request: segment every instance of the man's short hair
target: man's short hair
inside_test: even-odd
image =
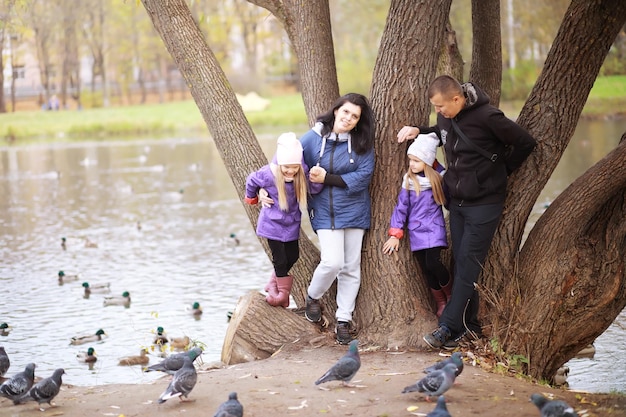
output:
[[[463,91],[461,85],[454,77],[447,75],[441,75],[434,79],[431,83],[428,89],[428,99],[432,98],[435,94],[441,94],[445,99],[450,99],[456,95],[463,95]]]

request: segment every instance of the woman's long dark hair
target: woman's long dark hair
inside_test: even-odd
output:
[[[366,97],[357,93],[348,93],[336,100],[332,108],[318,117],[317,121],[323,124],[322,133],[322,137],[326,137],[332,130],[335,120],[335,111],[347,102],[349,102],[361,108],[361,116],[356,126],[350,131],[352,144],[352,149],[358,154],[362,154],[368,151],[372,148],[374,143],[375,121],[373,112]]]

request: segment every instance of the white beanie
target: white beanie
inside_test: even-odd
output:
[[[428,165],[432,167],[436,157],[437,148],[439,144],[439,139],[435,133],[430,133],[426,134],[419,134],[414,141],[409,147],[407,151],[407,155],[413,155]]]
[[[288,132],[280,135],[277,141],[276,161],[278,165],[293,165],[302,163],[302,157],[303,149],[301,144],[294,132]]]

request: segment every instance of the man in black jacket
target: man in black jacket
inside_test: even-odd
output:
[[[451,296],[440,319],[438,328],[422,337],[430,347],[454,349],[465,335],[478,339],[482,333],[478,317],[478,292],[474,289],[502,214],[508,175],[520,166],[536,146],[536,141],[529,133],[507,117],[497,108],[489,104],[489,97],[478,87],[471,83],[460,84],[454,77],[443,75],[435,79],[429,87],[428,96],[437,114],[437,124],[432,127],[404,126],[397,135],[398,142],[415,139],[418,134],[436,132],[444,147],[447,165],[444,181],[450,200],[448,204],[454,265],[454,281]]]

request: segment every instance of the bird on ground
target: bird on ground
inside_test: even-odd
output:
[[[83,281],[82,286],[84,289],[85,294],[98,293],[110,293],[110,283],[89,284],[88,282],[84,282]]]
[[[178,397],[182,401],[187,397],[193,389],[197,381],[197,374],[193,362],[189,356],[185,356],[183,366],[174,374],[173,378],[164,392],[160,396],[158,400],[159,405],[171,398]]]
[[[236,391],[229,394],[228,400],[222,403],[213,417],[243,417],[243,406],[238,400]]]
[[[45,409],[40,405],[47,402],[51,407],[55,405],[51,402],[59,394],[62,383],[62,376],[65,372],[63,368],[58,368],[53,372],[52,376],[43,379],[38,382],[25,394],[18,399],[14,400],[14,404],[18,404],[30,401],[36,401],[40,406],[40,411],[45,411]]]
[[[103,302],[104,306],[112,306],[119,305],[123,306],[128,307],[130,306],[131,300],[130,295],[128,291],[124,291],[121,296],[109,296],[105,297]]]
[[[33,362],[26,365],[25,370],[16,374],[9,379],[3,382],[0,386],[0,395],[14,401],[29,391],[33,385],[34,381],[34,370],[36,366]]]
[[[0,336],[8,336],[11,330],[10,326],[5,322],[4,322],[0,324]]]
[[[451,415],[447,409],[445,399],[443,395],[442,395],[438,398],[436,406],[431,412],[426,415],[426,417],[451,417]]]
[[[79,362],[88,363],[93,363],[97,361],[97,357],[96,357],[94,348],[90,347],[89,347],[87,351],[80,352],[76,355],[77,359]]]
[[[429,373],[433,371],[441,369],[449,363],[453,363],[457,367],[457,371],[455,375],[457,377],[463,372],[464,364],[462,358],[462,352],[454,352],[451,356],[428,367],[424,369],[424,373]]]
[[[59,270],[61,271],[58,271],[58,280],[59,284],[63,284],[63,283],[72,281],[76,281],[80,279],[80,274],[66,274],[63,270]]]
[[[75,336],[71,338],[70,345],[81,345],[87,343],[96,342],[102,340],[103,336],[106,336],[106,334],[102,329],[98,329],[96,333],[95,334],[80,336]]]
[[[565,402],[561,400],[551,400],[539,393],[533,393],[530,398],[530,399],[540,411],[541,417],[578,417],[578,415],[571,406],[570,406]]]
[[[119,359],[118,365],[122,366],[145,365],[149,364],[149,358],[147,355],[147,350],[144,348],[142,348],[139,355],[130,356],[124,357]]]
[[[3,346],[0,346],[0,377],[4,376],[8,370],[10,366],[10,360]]]
[[[153,344],[158,345],[163,345],[169,343],[170,339],[169,338],[166,334],[163,327],[159,326],[156,330],[156,334],[154,340],[153,339]]]
[[[325,382],[339,380],[344,386],[351,386],[349,383],[356,374],[361,365],[358,349],[358,341],[356,339],[350,342],[348,352],[342,357],[321,377],[315,382],[315,386]]]
[[[426,394],[426,401],[430,402],[430,396],[438,396],[443,394],[451,388],[454,382],[457,369],[456,365],[451,363],[444,366],[442,369],[433,371],[417,382],[415,384],[405,387],[402,393],[415,392],[420,392]]]
[[[143,371],[147,372],[154,371],[159,371],[167,373],[173,375],[183,366],[185,357],[189,357],[193,363],[202,353],[202,349],[198,347],[194,347],[188,351],[180,353],[174,354],[166,358],[162,361],[156,364],[152,365],[148,367]]]

